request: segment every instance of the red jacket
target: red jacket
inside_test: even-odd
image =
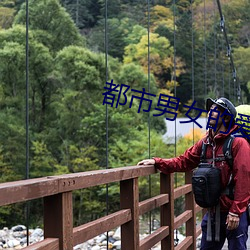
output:
[[[233,164],[233,178],[235,186],[234,187],[234,200],[230,200],[227,196],[223,194],[220,199],[221,211],[226,212],[230,211],[231,212],[240,215],[245,211],[250,200],[250,143],[244,138],[240,137],[236,137],[233,142],[232,146]],[[154,159],[156,163],[155,165],[162,173],[184,172],[189,171],[197,167],[200,162],[200,157],[202,149],[202,143],[208,143],[206,154],[206,159],[213,159],[213,144],[214,146],[215,157],[224,157],[223,152],[223,146],[226,137],[238,128],[235,125],[227,135],[219,133],[212,139],[208,132],[205,137],[188,149],[183,154],[178,157],[169,159],[155,158]],[[226,161],[215,162],[215,166],[221,169],[221,183],[223,190],[227,185],[230,178],[231,171]]]

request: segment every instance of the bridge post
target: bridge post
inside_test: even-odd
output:
[[[193,192],[191,192],[185,195],[185,210],[191,210],[192,212],[192,216],[186,223],[186,237],[188,236],[192,236],[193,238],[193,242],[189,248],[187,249],[190,250],[196,250],[196,204],[194,199]],[[191,184],[191,182],[192,172],[186,172],[185,175],[185,183],[187,184]]]
[[[121,226],[121,249],[138,250],[139,250],[139,195],[138,178],[134,178],[134,179],[125,180],[120,182],[120,203],[121,209],[130,209],[131,211],[132,220],[122,225]]]
[[[73,220],[72,197],[72,192],[66,192],[64,193],[60,193],[52,196],[44,197],[44,238],[59,238],[59,244],[60,250],[73,250]]]
[[[169,201],[168,203],[161,206],[160,214],[161,218],[161,226],[168,226],[169,228],[169,235],[161,241],[161,250],[173,250],[174,248],[174,181],[173,174],[168,174],[168,175],[161,173],[160,176],[160,193],[163,194],[169,194]]]

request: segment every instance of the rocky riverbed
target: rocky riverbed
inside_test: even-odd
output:
[[[121,249],[121,237],[120,228],[115,229],[117,230],[107,232],[109,233],[107,238],[107,234],[102,234],[82,244],[80,244],[74,247],[74,250],[101,250],[108,249],[117,250]],[[0,249],[6,249],[10,250],[21,249],[27,246],[27,228],[23,225],[18,225],[11,228],[10,229],[6,227],[0,230]],[[40,241],[44,239],[43,229],[39,228],[34,229],[29,229],[29,245]],[[159,243],[151,249],[153,250],[161,250],[160,243]],[[185,237],[179,234],[178,239],[179,237],[179,242]],[[143,234],[139,236],[141,239],[147,236],[147,234]]]

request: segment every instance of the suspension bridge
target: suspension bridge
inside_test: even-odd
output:
[[[110,169],[108,160],[109,148],[108,108],[106,108],[106,169],[37,178],[29,178],[29,62],[29,25],[29,17],[28,0],[26,0],[26,144],[26,179],[12,182],[0,183],[0,206],[10,205],[42,199],[43,211],[44,240],[28,246],[22,249],[29,250],[71,250],[77,245],[116,228],[121,227],[121,250],[148,250],[160,243],[162,250],[172,250],[197,249],[197,240],[201,234],[201,228],[198,219],[198,215],[202,215],[207,211],[196,204],[193,197],[191,181],[192,172],[185,173],[184,185],[176,187],[175,174],[166,175],[157,172],[154,166],[127,166]],[[73,192],[79,190],[106,185],[108,194],[108,185],[112,183],[119,183],[120,209],[112,213],[108,211],[106,215],[90,222],[74,227],[74,212]],[[238,102],[242,104],[242,96],[240,82],[237,75],[231,47],[229,42],[225,20],[219,0],[216,0],[220,16],[219,25],[225,41],[234,86],[233,93]],[[159,227],[142,240],[139,236],[140,226],[140,217],[155,210],[159,208],[160,218]],[[155,174],[160,185],[160,191],[156,196],[152,196],[145,200],[140,200],[139,185],[139,178],[147,176],[150,190],[151,188],[151,178]],[[108,25],[105,21],[105,62],[106,70],[105,81],[109,80],[108,69]],[[194,37],[192,32],[192,99],[195,100],[194,67]],[[179,197],[183,197],[184,212],[175,217],[175,202]],[[185,228],[184,239],[176,245],[176,230],[181,227]],[[174,85],[174,93],[176,97],[176,52],[174,47],[174,68],[172,78]],[[206,76],[206,41],[204,41],[204,73],[205,95],[207,95]],[[151,122],[149,116],[148,123],[148,156],[151,157],[150,140],[150,130]],[[150,91],[150,44],[148,49],[148,88]],[[148,13],[148,45],[150,40],[150,17]],[[173,0],[174,18],[174,28],[175,30],[175,8],[176,4]],[[104,5],[106,17],[108,12],[106,0]],[[150,1],[147,1],[148,10],[150,14]],[[173,44],[175,45],[176,39],[174,30]],[[176,135],[175,137],[175,157],[176,155]],[[226,242],[223,250],[228,248]],[[206,2],[204,0],[204,11]]]

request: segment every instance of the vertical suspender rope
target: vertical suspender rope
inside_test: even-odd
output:
[[[175,18],[176,12],[176,4],[175,0],[173,0],[173,16],[174,30],[173,34],[174,38],[173,37],[174,49],[173,62],[174,66],[173,73],[174,89],[174,95],[176,98],[176,26],[175,28],[176,22]],[[177,153],[176,144],[177,144],[176,141],[177,134],[176,131],[176,118],[175,121],[175,157]]]
[[[174,46],[174,53],[173,57],[174,69],[173,75],[174,85],[174,96],[175,98],[177,94],[176,87],[176,2],[177,1],[173,0],[173,15],[174,33],[174,42],[173,40]],[[177,133],[176,118],[175,120],[175,153],[175,157],[177,154]],[[177,232],[177,228],[176,230],[176,245],[177,245],[179,241]],[[175,185],[177,188],[177,173],[175,173]]]
[[[108,0],[105,0],[105,65],[106,73],[105,71],[106,83],[108,80],[108,34],[107,30],[108,26],[107,24],[108,12],[108,8],[107,3],[108,5]],[[109,165],[108,162],[108,136],[109,138],[108,129],[108,104],[106,104],[106,168],[107,170]],[[108,184],[106,184],[106,215],[108,215],[109,207],[109,193]],[[108,231],[107,233],[107,250],[108,248]]]
[[[228,82],[229,94],[229,99],[231,99],[231,77],[229,73],[229,76]],[[231,71],[231,67],[229,64],[229,72]]]
[[[221,57],[221,66],[222,82],[222,96],[225,96],[225,74],[224,69],[225,71],[224,59],[225,58]],[[224,50],[224,43],[222,40],[221,42],[220,55],[222,55],[222,51]]]
[[[225,83],[224,68],[224,64],[222,61],[222,67],[221,65],[222,69],[221,67],[222,75],[222,96],[225,96]]]
[[[196,100],[195,99],[194,86],[194,31],[193,22],[194,18],[192,17],[194,17],[193,10],[193,0],[191,0],[191,24],[192,28],[191,26],[192,33],[191,31],[192,43],[192,71],[191,75],[192,83],[192,101]],[[193,145],[195,140],[195,139],[194,136],[195,138],[194,127],[194,121],[193,123]]]
[[[219,49],[219,53],[218,53],[220,57],[220,63],[221,67],[220,68],[222,84],[222,96],[225,96],[225,80],[224,69],[225,71],[224,64],[224,58],[220,56],[222,55],[220,54],[223,54],[224,48],[224,42],[223,42],[224,40],[220,38],[221,39],[218,39],[218,44],[219,42],[220,40],[220,47],[219,44],[218,45]],[[220,20],[220,26],[221,32],[223,32],[224,24],[224,20]]]
[[[233,92],[234,102],[236,102],[236,95],[237,91],[236,86],[236,77],[234,77],[234,73],[236,73],[236,71],[234,72],[233,70]]]
[[[105,71],[106,69],[105,74],[106,81],[108,81],[108,45],[107,28],[107,4],[108,0],[105,0]],[[106,104],[106,167],[108,170],[108,107]]]
[[[206,0],[204,0],[204,86],[205,92],[204,90],[205,98],[207,97],[207,53],[206,49],[207,51],[206,38]]]
[[[29,179],[29,0],[26,0],[26,46],[25,50],[26,56],[26,174],[25,179]],[[27,240],[27,245],[29,245],[29,202],[26,202],[25,212],[26,214],[26,224],[27,236],[26,234]]]
[[[148,91],[150,94],[150,0],[147,0],[147,13],[148,11],[147,20],[148,38]],[[150,112],[148,112],[148,158],[152,157],[151,156],[151,152],[150,143],[151,145],[150,136],[150,124],[151,126],[150,119]],[[151,217],[151,210],[149,213],[149,233],[151,233],[152,222]],[[151,175],[149,175],[148,178],[149,184],[148,182],[149,188],[149,197],[151,197]]]
[[[79,0],[76,0],[76,25],[79,29]]]
[[[214,13],[214,90],[217,97],[217,61],[216,63],[217,57],[217,40],[216,23],[216,22],[215,6],[216,6],[215,0],[213,1]]]
[[[224,83],[225,85],[224,72],[224,59],[225,58],[221,57],[221,55],[224,49],[224,43],[222,39],[221,41],[219,38],[218,42],[220,41],[220,44],[218,44],[219,50],[218,56],[219,54],[220,58],[221,59],[219,59],[221,67],[220,68],[221,77],[222,85],[222,96],[226,95],[225,94],[225,88]]]

